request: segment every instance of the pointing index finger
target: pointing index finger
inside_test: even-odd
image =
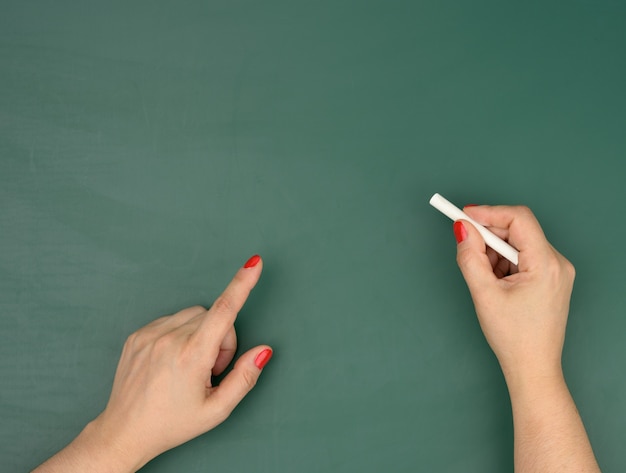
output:
[[[222,342],[235,322],[238,313],[242,308],[250,293],[260,278],[263,264],[260,256],[255,255],[246,262],[237,272],[222,294],[217,298],[212,306],[207,312],[197,329],[191,336],[203,347],[203,351],[209,351],[217,356]]]

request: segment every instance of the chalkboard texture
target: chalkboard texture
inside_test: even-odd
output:
[[[497,364],[480,331],[465,284],[457,268],[451,223],[427,204],[435,191],[457,203],[527,204],[535,211],[552,243],[576,265],[577,276],[564,355],[565,373],[604,472],[622,471],[626,438],[625,318],[626,156],[626,5],[616,1],[525,2],[487,1],[198,1],[7,1],[0,4],[0,459],[2,471],[28,471],[70,441],[105,406],[122,343],[130,333],[156,317],[195,304],[210,305],[240,265],[255,252],[265,257],[265,273],[237,322],[241,349],[268,342],[276,352],[256,388],[223,426],[146,464],[145,472],[500,472],[512,470],[512,420],[506,387]]]

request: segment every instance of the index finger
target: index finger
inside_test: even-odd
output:
[[[260,256],[255,255],[246,262],[237,272],[222,294],[217,298],[211,308],[207,311],[195,332],[191,336],[191,340],[203,347],[203,351],[209,351],[217,356],[222,342],[235,322],[238,313],[241,309],[260,277],[263,264]]]

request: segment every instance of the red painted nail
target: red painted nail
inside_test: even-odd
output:
[[[268,348],[260,352],[256,357],[254,361],[254,362],[258,369],[263,369],[264,367],[269,361],[272,358],[273,352],[272,350]]]
[[[468,204],[464,206],[464,208],[469,207],[479,206],[477,205],[479,204]]]
[[[254,255],[245,263],[243,267],[245,268],[249,268],[253,267],[257,265],[261,259],[262,258],[258,255]]]
[[[453,229],[454,233],[457,243],[461,243],[463,241],[467,238],[467,231],[465,227],[461,221],[455,221],[453,225]]]

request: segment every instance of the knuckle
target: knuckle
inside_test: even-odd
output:
[[[222,313],[230,313],[233,309],[233,305],[231,301],[225,296],[221,294],[215,301],[212,307],[213,310]]]
[[[244,370],[241,377],[242,384],[245,390],[249,391],[255,387],[258,378],[257,375],[249,370]]]
[[[528,206],[523,205],[515,207],[517,212],[518,212],[520,216],[525,217],[534,217],[534,213],[532,211]]]
[[[457,252],[456,260],[459,267],[464,267],[468,265],[472,259],[472,255],[471,252],[466,249],[459,249]]]
[[[553,255],[546,263],[544,267],[545,273],[552,284],[560,284],[565,281],[570,283],[573,282],[575,275],[575,269],[572,263],[570,263],[567,259]]]
[[[195,305],[188,308],[189,311],[201,313],[206,311],[206,308],[200,305]]]
[[[149,323],[141,329],[138,331],[143,332],[162,325],[168,321],[171,317],[172,316],[167,315],[166,316],[162,316],[156,319]]]
[[[148,342],[145,327],[135,332],[128,336],[125,342],[124,347],[134,351],[138,350],[144,347]]]
[[[574,280],[576,275],[576,271],[575,267],[569,260],[565,260],[564,266],[565,270],[566,273],[571,280]]]
[[[136,345],[138,336],[138,332],[135,332],[133,333],[127,337],[124,345],[130,347]]]
[[[160,354],[169,351],[176,343],[177,338],[173,332],[168,332],[156,338],[153,343],[153,349],[156,354]]]
[[[561,273],[562,268],[559,260],[554,255],[546,261],[545,266],[545,270],[547,274],[553,277],[559,277]]]

